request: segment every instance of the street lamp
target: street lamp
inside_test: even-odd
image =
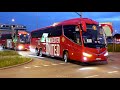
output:
[[[13,22],[16,20],[13,18],[12,21]]]

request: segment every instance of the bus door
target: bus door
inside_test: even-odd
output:
[[[68,51],[71,59],[76,60],[78,59],[79,60],[80,59],[79,56],[81,55],[79,54],[81,49],[81,38],[80,38],[80,29],[78,28],[78,26],[75,25],[66,25],[66,26],[64,26],[64,34],[68,38],[70,39],[66,42],[66,45],[68,47]],[[79,58],[79,59],[78,58]]]
[[[7,48],[12,48],[12,39],[7,39]]]
[[[45,53],[47,55],[51,54],[50,53],[50,49],[49,42],[48,33],[43,33],[42,38],[41,36],[42,47],[43,53]]]
[[[74,40],[75,44],[73,45],[74,57],[76,60],[80,60],[80,54],[81,56],[80,52],[82,52],[82,44],[80,35],[80,31],[78,27],[76,25],[75,31],[73,35],[74,35]]]

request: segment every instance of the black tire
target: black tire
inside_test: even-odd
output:
[[[84,66],[88,66],[89,64],[85,62],[81,62],[80,65]]]
[[[35,52],[38,57],[39,55],[40,54],[38,49],[36,47]]]
[[[6,49],[5,45],[3,45],[3,49]]]
[[[99,64],[102,64],[104,65],[108,64],[108,61],[104,61]]]
[[[66,64],[69,60],[68,55],[68,52],[65,52],[63,55],[63,59],[65,62]]]

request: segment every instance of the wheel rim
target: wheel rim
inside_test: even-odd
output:
[[[40,57],[42,57],[42,51],[40,49]]]
[[[64,54],[64,61],[67,62],[67,58],[68,59],[66,54]]]
[[[36,52],[36,55],[38,55],[38,50],[34,51]]]

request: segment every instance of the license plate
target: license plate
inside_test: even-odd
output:
[[[96,58],[96,60],[101,60],[101,58]]]

